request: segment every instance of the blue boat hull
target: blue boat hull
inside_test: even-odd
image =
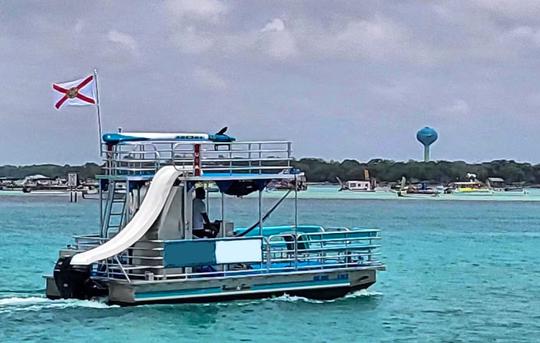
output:
[[[284,295],[300,296],[312,299],[325,300],[340,298],[351,292],[368,288],[376,282],[376,268],[365,268],[352,270],[313,271],[300,273],[262,274],[248,276],[212,278],[198,280],[170,281],[164,280],[152,282],[145,281],[130,283],[109,283],[109,302],[113,304],[126,305],[132,305],[154,303],[199,303],[216,302],[243,299],[256,299]]]

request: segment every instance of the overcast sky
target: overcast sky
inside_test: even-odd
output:
[[[95,108],[68,107],[58,113],[53,107],[51,84],[87,76],[95,66],[99,71],[104,129],[187,131],[213,132],[227,125],[230,133],[240,139],[293,139],[296,157],[351,158],[366,160],[373,158],[422,159],[421,147],[414,137],[417,130],[428,125],[439,131],[439,139],[432,147],[432,159],[479,161],[503,158],[540,163],[540,1],[514,0],[416,1],[228,1],[210,0],[152,1],[0,1],[0,163],[77,163],[98,159]]]

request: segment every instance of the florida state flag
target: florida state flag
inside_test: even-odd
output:
[[[78,80],[61,83],[52,84],[55,96],[55,101],[54,106],[58,111],[65,105],[83,106],[96,104],[96,94],[95,79],[93,75],[91,75]]]

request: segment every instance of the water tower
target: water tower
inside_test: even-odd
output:
[[[424,162],[428,162],[430,157],[430,145],[434,143],[437,140],[438,136],[437,132],[432,128],[428,127],[425,127],[418,131],[416,136],[418,141],[423,145],[424,145]]]

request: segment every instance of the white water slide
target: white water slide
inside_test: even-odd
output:
[[[171,189],[175,181],[183,171],[177,169],[173,166],[165,166],[158,170],[153,179],[142,203],[138,211],[125,227],[117,234],[107,242],[90,250],[74,255],[70,263],[72,265],[88,265],[98,261],[103,260],[120,253],[130,247],[144,236],[158,218],[165,204]]]

